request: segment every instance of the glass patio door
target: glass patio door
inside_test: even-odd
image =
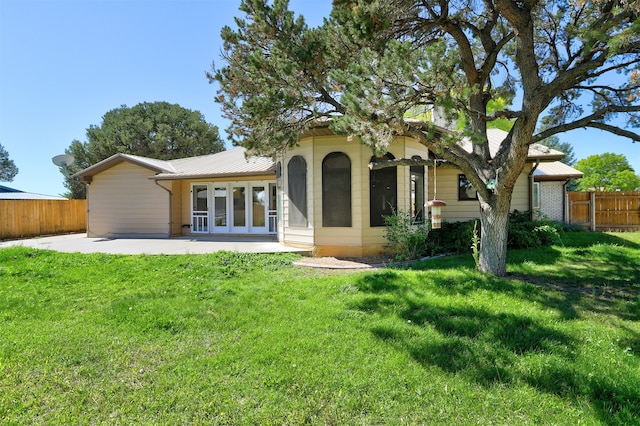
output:
[[[267,233],[268,231],[267,225],[268,221],[268,205],[269,199],[267,189],[264,185],[251,186],[252,205],[251,203],[251,232],[260,233]]]
[[[204,184],[192,184],[191,209],[192,214],[191,225],[191,231],[194,233],[209,233],[209,196],[208,185]]]
[[[222,186],[214,186],[213,196],[214,202],[214,219],[213,228],[214,232],[229,232],[228,211],[228,189],[226,185]]]
[[[232,217],[232,222],[231,231],[235,233],[248,233],[247,218],[247,186],[231,186],[232,205],[231,209]]]

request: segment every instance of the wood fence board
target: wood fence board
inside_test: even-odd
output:
[[[86,200],[0,200],[0,239],[24,238],[45,235],[86,231]]]
[[[584,193],[572,192],[568,193],[568,221],[572,223],[601,231],[613,230],[630,231],[640,231],[640,191],[633,191],[631,192],[597,192],[593,194],[595,201],[593,207],[591,202],[592,193]],[[595,226],[592,226],[591,221],[592,213],[595,218]]]

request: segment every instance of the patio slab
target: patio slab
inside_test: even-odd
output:
[[[211,253],[222,250],[239,252],[260,253],[295,252],[306,255],[310,254],[310,250],[283,246],[272,236],[231,237],[223,236],[156,238],[88,238],[85,233],[69,234],[0,242],[0,247],[21,246],[71,253],[147,254],[151,255],[158,254],[198,254]]]

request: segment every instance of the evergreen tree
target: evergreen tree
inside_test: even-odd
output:
[[[16,166],[13,160],[10,159],[8,151],[0,143],[0,181],[11,182],[17,174],[19,170]]]
[[[65,170],[60,170],[65,176],[65,185],[68,190],[67,198],[86,198],[86,186],[68,178],[69,174],[75,173],[117,153],[123,153],[165,160],[215,153],[224,150],[224,143],[220,138],[217,127],[206,122],[202,113],[189,110],[178,105],[165,102],[144,103],[132,107],[122,106],[107,112],[100,125],[91,125],[87,131],[87,142],[73,141],[65,152],[74,157],[74,163]]]
[[[320,27],[310,28],[289,9],[286,0],[242,0],[235,30],[229,27],[222,29],[224,65],[208,75],[220,84],[219,97],[225,115],[231,122],[228,132],[234,141],[259,153],[272,154],[296,143],[299,134],[318,120],[330,119],[334,132],[357,136],[376,154],[384,154],[394,136],[407,134],[461,170],[478,192],[481,216],[480,270],[499,275],[506,274],[507,226],[513,188],[525,165],[529,144],[576,128],[593,127],[639,141],[640,135],[629,129],[638,125],[639,99],[640,27],[638,2],[611,0],[582,1],[564,0],[463,0],[459,1],[411,0],[334,0],[332,14]],[[432,122],[417,123],[403,119],[411,109],[443,111],[450,120],[463,116],[467,125],[461,130],[441,133]],[[498,151],[490,153],[486,132],[490,123],[502,118],[514,123]],[[486,107],[491,99],[504,98],[511,107],[490,113]],[[628,128],[616,127],[607,119],[617,114],[627,114]],[[456,143],[465,135],[474,141],[470,154]],[[535,132],[544,113],[549,115],[546,130]],[[612,84],[617,73],[628,77]]]

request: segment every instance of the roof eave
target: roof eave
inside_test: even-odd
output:
[[[275,175],[275,168],[274,170],[250,172],[232,173],[197,174],[167,174],[150,176],[149,179],[165,181],[170,180],[178,180],[201,179],[237,178],[266,176],[269,175]]]
[[[534,176],[534,181],[565,181],[571,179],[578,179],[583,177],[583,175],[581,174],[566,174],[562,175],[550,175]]]
[[[166,172],[166,170],[137,160],[134,158],[128,157],[121,154],[116,154],[114,155],[72,175],[71,178],[79,180],[81,182],[91,182],[93,176],[101,172],[124,162],[128,162],[150,170],[156,173]]]
[[[527,156],[526,161],[529,162],[533,162],[537,161],[544,162],[550,162],[559,161],[565,158],[565,154],[557,155],[552,154],[549,154],[545,155],[541,155]]]

